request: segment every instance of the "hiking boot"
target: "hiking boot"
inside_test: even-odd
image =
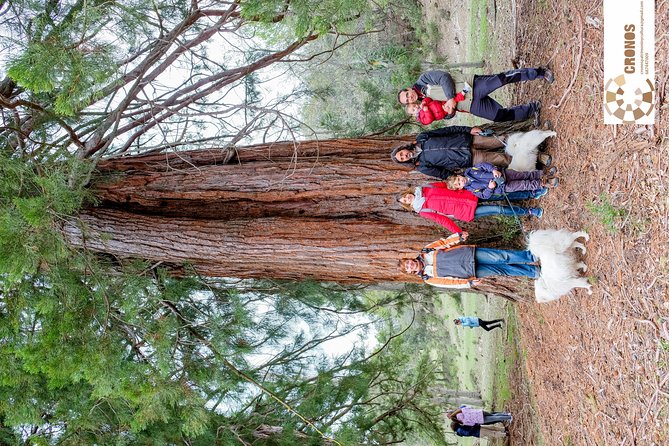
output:
[[[549,178],[545,180],[545,185],[550,188],[556,188],[559,184],[559,178]]]
[[[543,209],[541,208],[529,208],[528,213],[528,215],[536,217],[537,219],[541,219],[543,215]]]
[[[539,199],[543,197],[548,194],[549,189],[545,187],[544,187],[535,191],[532,196],[533,199]]]
[[[558,172],[558,170],[557,166],[552,166],[544,171],[544,176],[549,177],[555,177]]]
[[[533,119],[533,124],[535,128],[539,128],[541,123],[540,119],[541,107],[542,106],[541,101],[533,101],[529,103],[529,104],[533,110],[531,115]]]
[[[541,67],[538,69],[543,71],[543,72],[542,76],[546,82],[550,84],[554,83],[555,79],[555,77],[552,71],[548,68],[544,67]]]
[[[552,163],[552,159],[551,155],[544,153],[540,153],[538,156],[538,161],[546,167],[550,167]]]

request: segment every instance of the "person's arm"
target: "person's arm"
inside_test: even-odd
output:
[[[469,280],[467,279],[453,278],[444,277],[440,278],[430,278],[424,281],[429,285],[441,288],[464,289],[470,288]]]
[[[436,104],[433,104],[431,109],[430,109],[433,115],[435,120],[441,120],[445,118],[446,114],[442,106],[443,103],[440,101],[432,101]]]
[[[460,233],[455,233],[446,238],[442,238],[425,246],[424,250],[441,250],[449,248],[458,244],[467,238],[468,234],[469,233],[464,232]]]
[[[419,214],[421,216],[432,220],[438,223],[443,226],[451,232],[454,233],[459,233],[463,231],[453,222],[453,220],[446,216],[438,213],[421,211]]]
[[[424,141],[430,138],[430,137],[447,136],[454,134],[463,133],[470,135],[472,127],[464,126],[448,126],[441,128],[420,133],[417,137],[417,141]]]
[[[475,195],[479,198],[485,200],[489,199],[493,194],[494,190],[487,187],[482,188],[476,187],[471,186],[473,185],[468,185],[464,188]]]
[[[433,70],[422,73],[417,82],[424,85],[440,85],[446,98],[449,99],[454,99],[456,94],[455,88],[455,84],[451,75],[447,72],[440,70]]]
[[[489,173],[493,173],[493,171],[498,170],[499,170],[497,167],[490,163],[486,162],[482,162],[473,166],[473,168],[477,168],[485,172]]]
[[[421,110],[419,113],[418,118],[421,124],[423,125],[427,125],[431,124],[434,120],[434,116],[433,115],[429,109],[425,110]]]

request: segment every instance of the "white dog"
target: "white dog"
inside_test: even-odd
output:
[[[576,240],[582,237],[588,242],[589,236],[584,231],[574,232],[563,230],[539,230],[529,233],[528,248],[541,262],[541,275],[535,282],[535,296],[537,301],[541,303],[551,301],[569,293],[574,287],[587,288],[588,294],[592,294],[591,286],[585,277],[582,277],[578,270],[585,272],[587,268],[586,264],[577,260],[575,249],[580,249],[584,255],[586,251],[585,245]]]
[[[546,138],[556,136],[555,131],[537,130],[532,130],[528,132],[513,133],[507,138],[505,152],[512,156],[512,160],[508,168],[517,171],[528,171],[535,170],[539,151],[538,147]]]

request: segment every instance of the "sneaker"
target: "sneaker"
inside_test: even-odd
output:
[[[553,73],[550,69],[545,67],[541,67],[540,70],[544,71],[543,72],[542,76],[546,82],[550,84],[554,83],[555,79],[555,77]]]
[[[548,169],[545,170],[544,175],[548,177],[553,177],[558,173],[558,169],[557,166],[553,166]]]
[[[537,219],[541,219],[543,215],[543,209],[541,208],[529,208],[528,213],[528,215],[536,217]]]
[[[539,199],[543,197],[548,194],[549,189],[545,187],[542,188],[535,191],[532,197],[534,199]]]
[[[544,153],[540,153],[538,157],[538,161],[546,167],[550,167],[552,163],[552,157],[548,154]]]

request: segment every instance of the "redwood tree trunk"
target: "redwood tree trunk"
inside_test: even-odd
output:
[[[137,257],[172,265],[189,264],[202,275],[247,278],[309,279],[347,283],[363,283],[418,280],[398,272],[397,261],[404,257],[414,257],[424,245],[448,233],[445,229],[400,207],[396,200],[399,190],[435,180],[391,162],[389,155],[392,148],[413,138],[377,137],[367,138],[279,143],[244,147],[126,157],[100,162],[93,186],[99,200],[98,205],[81,213],[80,218],[65,225],[64,230],[69,240],[75,245],[121,257]],[[495,221],[490,219],[462,224],[463,229],[489,238]],[[519,297],[515,279],[499,281],[506,297]],[[486,281],[482,288],[497,287],[496,281]]]

